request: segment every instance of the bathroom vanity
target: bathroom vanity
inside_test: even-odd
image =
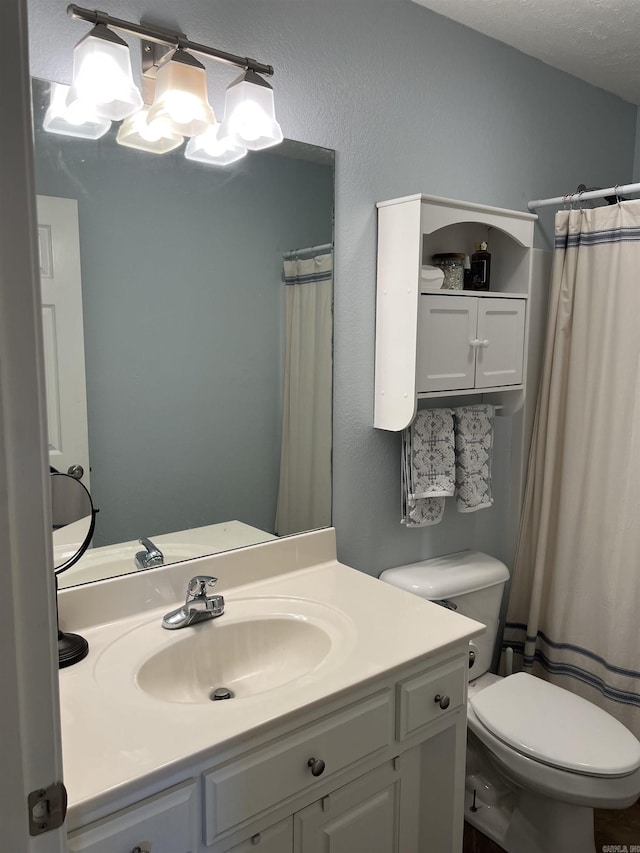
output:
[[[329,849],[354,853],[442,853],[462,850],[468,643],[484,626],[336,562],[334,531],[325,529],[60,592],[60,618],[63,629],[81,631],[91,647],[87,659],[60,672],[60,682],[65,784],[69,793],[68,842],[71,853],[246,853],[318,853]],[[161,617],[182,600],[191,576],[215,575],[227,609],[222,617],[175,631],[162,630]],[[212,691],[224,686],[234,698],[212,701]]]

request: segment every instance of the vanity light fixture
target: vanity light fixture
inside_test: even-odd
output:
[[[253,70],[248,69],[227,88],[225,103],[225,115],[219,135],[222,141],[227,140],[234,144],[243,146],[251,150],[260,150],[280,143],[284,137],[275,116],[274,99],[272,87]]]
[[[127,43],[102,23],[98,23],[74,48],[73,71],[73,81],[67,97],[67,104],[71,108],[85,105],[97,115],[110,120],[121,120],[135,112],[143,105],[142,95],[133,80],[129,49]]]
[[[71,3],[66,10],[70,17],[93,24],[93,30],[76,45],[74,56],[74,80],[67,97],[67,106],[77,110],[87,108],[106,119],[125,120],[117,133],[118,143],[153,153],[163,153],[177,147],[184,137],[192,137],[184,154],[190,159],[222,165],[233,162],[246,154],[246,149],[257,150],[282,142],[283,135],[274,113],[273,90],[262,76],[274,74],[273,66],[190,41],[184,33],[149,24],[138,24],[114,17],[102,11],[86,9]],[[219,126],[208,101],[205,68],[193,54],[206,57],[241,68],[244,72],[227,90],[225,121]],[[144,99],[132,80],[130,59],[127,45],[113,30],[133,36],[143,41],[143,79]],[[147,84],[154,84],[155,94],[152,100]]]
[[[185,152],[185,158],[213,165],[225,166],[240,159],[246,155],[247,151],[246,147],[237,146],[228,140],[219,140],[220,124],[216,122],[202,134],[193,137],[188,141]]]
[[[159,124],[183,136],[194,136],[205,132],[216,119],[207,97],[206,71],[204,65],[184,49],[178,47],[165,63],[157,69],[155,85],[155,97],[147,119],[150,126]]]
[[[70,86],[54,82],[50,84],[50,103],[45,113],[43,127],[46,131],[59,134],[88,139],[97,139],[103,136],[109,129],[112,121],[97,116],[80,103],[70,107],[66,104]]]
[[[152,126],[148,121],[149,107],[145,106],[140,110],[127,118],[121,125],[116,138],[119,144],[149,153],[163,154],[175,149],[183,143],[183,136],[173,130],[161,120],[156,121]]]

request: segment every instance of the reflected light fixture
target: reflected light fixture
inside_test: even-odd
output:
[[[143,103],[142,95],[133,80],[128,44],[102,23],[98,23],[74,48],[73,71],[73,80],[67,99],[68,107],[73,108],[80,104],[88,106],[97,115],[110,120],[122,120],[142,107]]]
[[[179,133],[174,132],[168,125],[161,120],[157,120],[152,126],[148,122],[149,107],[146,106],[123,121],[116,138],[119,144],[149,153],[163,154],[175,149],[181,145],[184,137]]]
[[[78,103],[71,107],[66,104],[70,86],[54,82],[50,84],[50,103],[45,113],[43,124],[44,131],[87,139],[97,139],[103,136],[109,129],[112,121],[97,116],[87,109],[85,105]]]
[[[216,122],[203,133],[190,139],[186,147],[185,156],[188,159],[208,164],[225,166],[240,159],[246,155],[247,151],[245,147],[234,145],[230,140],[219,140],[220,124]]]
[[[158,68],[156,76],[154,101],[148,116],[148,124],[153,127],[156,122],[161,122],[173,131],[183,136],[193,136],[203,133],[216,120],[213,111],[208,102],[206,72],[204,65],[182,48],[178,48],[165,63]]]
[[[259,150],[281,143],[283,136],[280,126],[276,120],[272,87],[253,70],[248,69],[227,88],[225,103],[225,116],[221,126],[220,135],[221,140],[228,140],[234,144],[243,146],[251,150]]]

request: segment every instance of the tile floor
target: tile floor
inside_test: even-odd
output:
[[[627,810],[596,810],[594,822],[596,849],[597,853],[604,853],[609,846],[614,850],[628,852],[636,845],[640,851],[640,800]],[[474,828],[465,823],[464,846],[464,853],[503,853],[502,848],[497,845]],[[580,853],[577,851],[553,851],[553,853]]]

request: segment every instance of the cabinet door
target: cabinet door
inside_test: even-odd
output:
[[[314,803],[294,816],[294,853],[398,853],[400,789],[400,773],[394,769],[392,761],[382,766]]]
[[[522,383],[526,300],[518,299],[492,298],[478,298],[478,312],[477,337],[479,341],[476,370],[476,388],[482,388],[519,384]]]
[[[473,389],[475,380],[475,348],[472,342],[476,339],[478,299],[474,297],[423,294],[419,296],[417,363],[416,377],[417,393],[451,390]]]
[[[255,834],[245,841],[228,849],[227,853],[291,853],[293,846],[293,818],[290,817],[272,826],[265,830]]]

